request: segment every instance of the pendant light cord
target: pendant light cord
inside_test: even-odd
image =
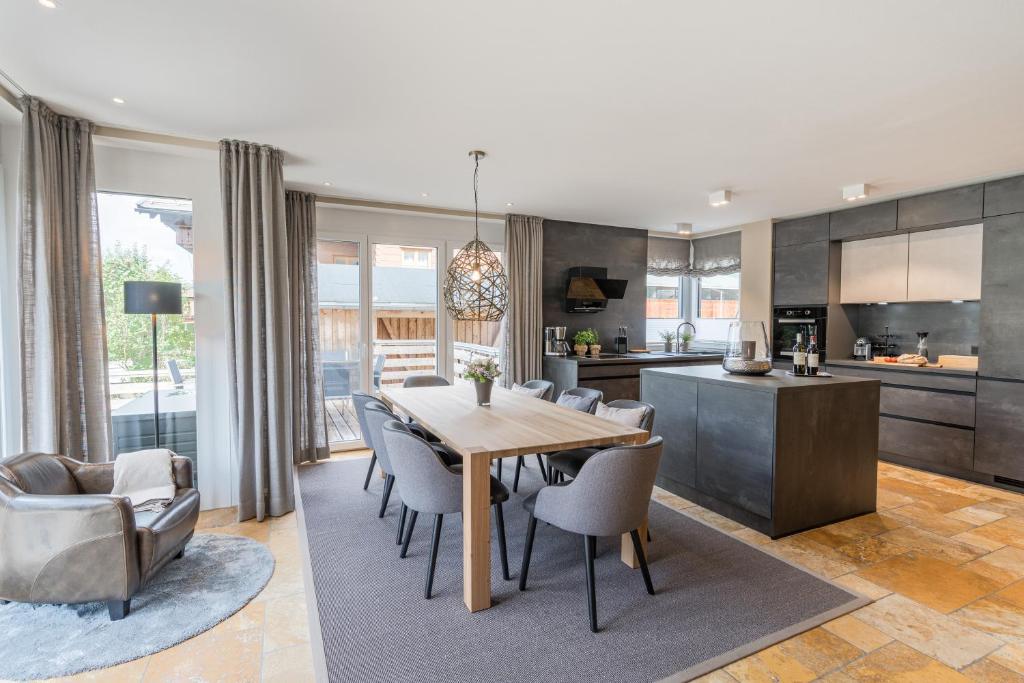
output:
[[[479,234],[478,225],[479,217],[478,194],[478,183],[479,163],[480,153],[474,153],[475,166],[474,171],[474,210],[475,232],[475,239],[479,241]]]

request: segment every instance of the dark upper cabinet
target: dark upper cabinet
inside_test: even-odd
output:
[[[982,218],[983,208],[984,186],[979,184],[921,195],[898,200],[898,213],[897,228],[902,229],[910,229],[965,221]]]
[[[897,227],[897,201],[888,201],[835,212],[830,215],[830,223],[829,236],[830,240],[840,240],[870,236],[881,235],[895,231]]]
[[[828,298],[829,241],[820,241],[775,248],[774,253],[773,299],[775,305],[827,305]]]
[[[1020,342],[1024,337],[1024,238],[1024,213],[986,218],[984,223],[982,278],[979,347],[979,375],[988,377],[1024,379],[1024,354],[1020,349]]]
[[[829,213],[795,219],[782,221],[775,224],[774,229],[774,247],[789,246],[811,242],[829,240]]]
[[[1020,448],[1024,440],[1024,383],[985,380],[978,381],[974,468],[977,471],[1024,481],[1024,449]]]
[[[1015,177],[984,183],[984,217],[1015,213],[1024,212],[1024,175]]]

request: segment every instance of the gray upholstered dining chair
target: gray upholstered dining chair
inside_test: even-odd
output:
[[[450,384],[445,378],[437,375],[413,375],[405,378],[403,382],[403,388],[431,387],[442,386],[449,386]]]
[[[364,482],[363,489],[367,490],[378,458],[370,436],[365,416],[365,408],[370,402],[379,403],[381,402],[369,394],[359,391],[352,391],[352,397],[353,405],[363,440],[366,446],[371,449],[371,456],[368,470]]]
[[[447,466],[425,440],[408,431],[407,426],[393,420],[383,425],[383,440],[397,474],[399,493],[411,512],[399,557],[406,556],[416,521],[419,513],[434,514],[434,522],[424,594],[428,600],[432,594],[432,587],[444,514],[461,513],[463,508],[463,486],[461,469]],[[490,501],[494,508],[503,578],[510,580],[502,505],[509,497],[508,489],[492,475],[490,479]]]
[[[553,397],[554,389],[554,383],[543,379],[535,379],[524,382],[520,387],[527,390],[543,390],[543,393],[539,396],[542,400],[551,401]],[[518,456],[516,461],[515,472],[512,491],[517,493],[521,470],[525,465],[525,456]],[[546,474],[543,459],[539,452],[536,456],[540,467],[541,475],[546,480]],[[496,459],[497,475],[500,480],[502,476],[502,459]]]
[[[647,592],[653,596],[654,589],[638,530],[645,522],[662,451],[662,438],[656,436],[643,445],[613,447],[604,450],[587,460],[575,479],[567,484],[545,487],[524,500],[523,505],[530,514],[518,589],[525,590],[538,519],[564,530],[583,536],[584,544],[590,627],[593,632],[598,632],[594,565],[596,550],[596,536],[614,536],[629,533],[638,559]],[[616,553],[613,561],[619,561]]]
[[[577,387],[562,391],[555,403],[559,405],[591,414],[595,413],[598,405],[603,399],[603,394],[600,390],[584,387]],[[542,465],[542,475],[545,483],[554,483],[554,471],[550,465],[550,458],[552,454],[548,452],[548,465]]]
[[[606,447],[583,447],[558,452],[548,456],[548,464],[553,471],[554,483],[560,480],[564,480],[565,476],[575,477],[588,459]],[[611,408],[643,411],[638,427],[648,432],[651,431],[655,414],[654,406],[645,402],[626,399],[619,399],[608,402],[607,406]],[[553,473],[549,472],[549,476]]]

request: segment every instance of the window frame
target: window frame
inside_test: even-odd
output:
[[[693,319],[712,321],[734,321],[739,319],[739,304],[742,293],[742,286],[741,273],[737,272],[729,275],[737,277],[737,312],[736,316],[730,317],[705,317],[700,314],[700,293],[702,286],[703,277],[695,278],[696,282],[692,285],[692,289],[690,305],[690,309]]]

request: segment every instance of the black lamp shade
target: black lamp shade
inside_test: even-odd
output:
[[[148,281],[124,281],[124,312],[128,314],[182,314],[182,292],[180,283]]]

